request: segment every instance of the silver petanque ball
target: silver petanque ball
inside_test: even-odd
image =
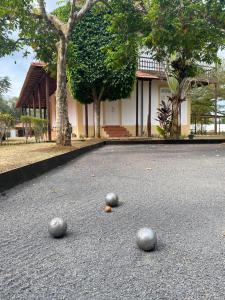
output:
[[[155,231],[150,228],[146,228],[146,227],[140,229],[137,234],[137,239],[136,241],[139,248],[145,251],[150,251],[155,249],[157,242],[157,236],[155,232]]]
[[[118,206],[119,202],[119,200],[118,196],[114,193],[108,193],[106,196],[105,201],[107,206],[114,207]]]
[[[51,220],[48,226],[48,230],[51,236],[53,236],[55,238],[59,238],[63,237],[66,233],[67,229],[67,223],[61,218],[56,217]]]

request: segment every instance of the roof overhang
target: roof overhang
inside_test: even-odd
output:
[[[45,98],[46,98],[45,91],[45,87],[43,82],[47,75],[50,80],[49,91],[49,95],[53,94],[56,88],[56,84],[54,79],[50,78],[49,74],[45,71],[45,68],[46,64],[42,62],[33,62],[30,66],[25,79],[19,98],[16,104],[16,108],[20,107],[28,105],[28,104],[33,102],[33,97],[36,92],[37,95],[37,91],[39,87],[40,89],[41,100]]]
[[[152,72],[150,72],[142,70],[138,70],[137,72],[136,70],[136,75],[137,79],[148,80],[160,80],[164,79],[165,75],[163,74],[155,74]]]

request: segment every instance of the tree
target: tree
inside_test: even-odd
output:
[[[211,115],[215,117],[215,132],[217,132],[217,114],[224,115],[224,105],[218,104],[224,102],[225,98],[225,68],[224,61],[221,65],[217,65],[212,74],[213,80],[214,82],[206,86],[202,86],[193,90],[190,95],[192,103],[192,117],[193,115],[192,121],[198,123],[202,121],[202,116],[207,115]]]
[[[94,5],[94,4],[102,0],[88,0],[82,5],[80,9],[77,7],[77,0],[67,1],[70,11],[68,22],[64,22],[54,15],[46,13],[45,0],[38,0],[38,7],[35,7],[34,1],[30,0],[26,1],[16,0],[15,1],[9,0],[3,0],[1,5],[3,13],[13,21],[14,26],[20,26],[20,37],[26,36],[27,30],[30,34],[30,28],[34,29],[33,17],[37,19],[40,23],[44,21],[46,26],[55,32],[57,39],[57,80],[56,103],[56,116],[57,138],[57,144],[67,145],[71,145],[71,136],[66,134],[68,132],[67,128],[69,123],[68,118],[67,92],[66,83],[66,64],[67,66],[66,56],[67,48],[71,35],[73,29],[84,16]]]
[[[16,50],[17,46],[17,41],[13,39],[12,34],[14,29],[14,25],[10,22],[10,19],[8,15],[9,9],[9,7],[6,7],[4,4],[6,4],[4,0],[3,0],[3,6],[1,3],[0,12],[0,57],[2,57],[9,54],[15,50]]]
[[[10,109],[10,112],[13,117],[15,121],[19,121],[20,119],[21,113],[22,115],[21,109],[20,109],[16,107],[16,102],[17,104],[18,99],[17,97],[13,97],[9,99],[8,98],[7,103]]]
[[[32,129],[33,129],[36,142],[40,142],[44,140],[44,135],[48,134],[47,133],[47,120],[45,119],[34,117],[33,116],[31,120],[32,124]]]
[[[167,103],[164,101],[163,100],[161,104],[160,102],[160,106],[157,110],[157,116],[158,116],[156,120],[159,121],[160,126],[157,126],[157,130],[161,136],[166,139],[169,137],[171,124],[171,117],[172,115],[171,106],[169,102]]]
[[[8,136],[7,132],[10,127],[12,126],[13,122],[13,118],[11,114],[7,113],[0,112],[0,144],[2,144],[2,141],[8,137]]]
[[[183,93],[183,88],[186,84],[187,79],[195,77],[198,73],[198,64],[205,62],[205,63],[210,64],[218,61],[217,53],[220,46],[223,46],[225,34],[220,30],[221,22],[216,21],[216,10],[220,18],[224,14],[224,10],[218,11],[217,1],[205,1],[199,0],[195,1],[183,0],[176,0],[172,1],[166,0],[153,0],[144,21],[149,24],[150,30],[145,28],[144,39],[145,43],[151,51],[155,59],[159,61],[167,61],[169,67],[169,77],[174,78],[177,82],[177,88],[171,100],[172,106],[172,115],[171,136],[177,138],[180,136],[180,106],[182,101],[185,101],[186,97]]]
[[[202,123],[203,117],[207,115],[211,115],[214,110],[214,103],[212,98],[207,92],[207,91],[206,87],[200,87],[193,89],[190,94],[191,104],[191,123],[198,124]]]
[[[100,138],[100,102],[106,100],[116,100],[128,97],[133,89],[137,64],[138,46],[135,40],[129,44],[129,55],[120,63],[116,60],[117,65],[114,64],[107,51],[109,46],[113,47],[118,41],[118,37],[112,34],[108,29],[111,23],[108,17],[114,14],[113,7],[110,8],[100,5],[86,15],[80,23],[76,27],[72,34],[72,38],[68,50],[68,75],[71,91],[74,97],[82,103],[94,103],[95,117],[95,136]],[[120,52],[121,55],[127,55],[127,53]]]
[[[10,89],[11,85],[10,81],[8,77],[0,77],[0,95],[4,94],[5,93]]]
[[[25,135],[26,139],[26,144],[28,141],[28,140],[29,134],[31,138],[32,130],[32,117],[30,116],[25,115],[21,115],[20,120],[23,125]]]
[[[8,113],[12,115],[15,121],[18,121],[20,118],[21,113],[20,109],[16,108],[16,103],[18,99],[19,98],[15,97],[7,99],[2,95],[0,95],[0,112],[4,113]]]

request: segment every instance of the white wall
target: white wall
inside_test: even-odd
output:
[[[71,94],[68,91],[68,110],[69,122],[71,123],[72,127],[76,127],[77,123],[76,116],[76,102],[73,98]]]
[[[130,98],[124,99],[122,100],[121,105],[122,113],[121,111],[122,119],[122,125],[132,126],[132,125],[136,124],[136,85],[132,93],[131,94]]]
[[[151,125],[158,125],[158,121],[156,121],[157,117],[157,110],[159,107],[160,102],[162,98],[166,100],[168,96],[172,94],[168,92],[166,94],[164,89],[168,89],[168,85],[165,81],[153,80],[151,86]],[[130,98],[122,101],[122,125],[136,125],[136,84]],[[148,117],[149,103],[149,85],[148,81],[144,81],[143,84],[143,126],[147,126]],[[181,111],[181,121],[182,125],[188,125],[188,105],[189,105],[188,101],[182,102]],[[139,110],[138,114],[139,120],[139,126],[141,123],[141,83],[139,80]]]
[[[49,101],[50,99],[51,115],[51,126],[52,128],[56,128],[56,101],[55,94],[53,94],[51,95]]]
[[[88,107],[88,122],[89,126],[93,126],[94,125],[93,110],[93,104],[89,104]],[[84,114],[83,116],[83,120],[85,126],[85,109],[83,109],[83,113]]]
[[[134,88],[129,98],[120,100],[114,101],[106,101],[101,103],[101,125],[113,125],[136,126],[136,82]],[[168,88],[166,81],[156,80],[152,80],[151,87],[151,124],[154,126],[158,125],[157,116],[157,110],[162,99],[162,98],[167,99],[168,94],[169,95],[165,89],[169,89]],[[144,80],[143,85],[143,126],[146,127],[147,126],[149,105],[149,82]],[[77,122],[76,117],[76,103],[70,95],[68,102],[69,108],[69,118],[72,126],[75,126]],[[181,111],[181,121],[182,125],[188,125],[188,108],[189,104],[188,101],[182,102]],[[88,104],[88,122],[89,126],[94,126],[93,104]],[[141,81],[139,81],[139,127],[141,124]],[[85,107],[83,104],[83,125],[85,125]],[[52,123],[55,124],[54,115],[53,117]],[[122,108],[120,113],[119,108]],[[120,125],[120,118],[122,122]]]
[[[187,125],[188,123],[188,108],[189,102],[187,102],[191,100],[188,100],[184,101],[181,105],[181,124],[183,125]]]

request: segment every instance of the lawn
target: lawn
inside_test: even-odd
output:
[[[25,144],[23,139],[15,139],[8,142],[11,144],[7,145],[6,143],[0,147],[0,173],[20,167],[39,161],[58,155],[92,144],[96,143],[96,140],[87,140],[83,141],[75,140],[72,141],[72,147],[66,147],[58,146],[54,143],[34,143],[33,139],[29,144]]]

